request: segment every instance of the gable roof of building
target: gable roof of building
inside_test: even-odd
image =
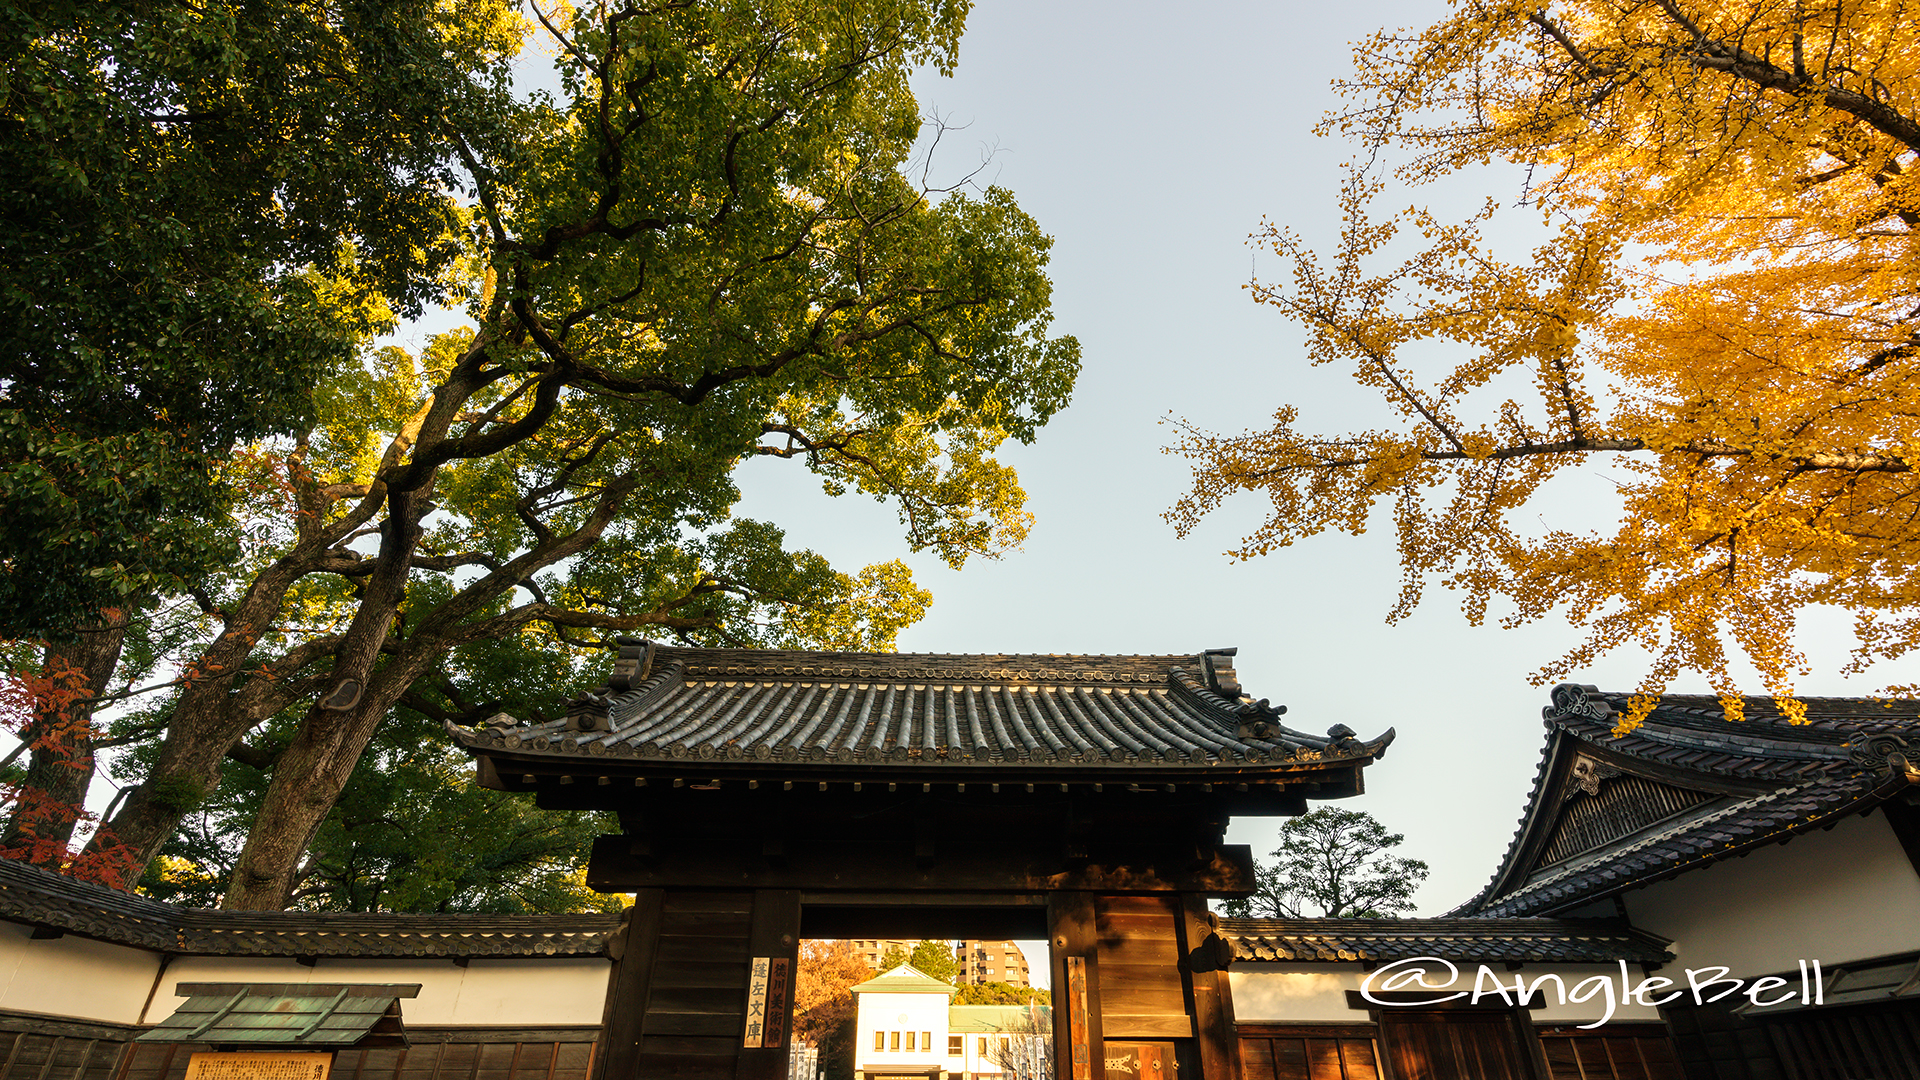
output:
[[[469,957],[609,956],[609,942],[621,928],[621,916],[613,914],[557,915],[413,915],[342,912],[239,912],[181,907],[56,874],[22,863],[0,858],[0,919],[138,948],[181,955],[295,957]]]
[[[851,993],[938,993],[950,995],[959,991],[957,987],[933,978],[909,964],[901,964],[875,978],[851,987]]]
[[[668,648],[650,643],[628,643],[607,685],[570,703],[566,718],[526,722],[502,715],[478,731],[449,726],[453,738],[481,756],[618,772],[621,765],[781,768],[785,772],[830,766],[912,774],[914,780],[986,770],[1032,772],[1066,767],[1078,773],[1157,772],[1182,774],[1307,772],[1366,763],[1384,752],[1394,732],[1364,742],[1340,724],[1321,737],[1283,726],[1277,709],[1244,693],[1232,668],[1233,649],[1186,655],[947,655]]]
[[[1563,683],[1542,715],[1549,734],[1520,825],[1489,885],[1449,916],[1523,916],[1557,913],[1821,827],[1847,814],[1867,811],[1920,779],[1920,702],[1869,698],[1808,698],[1805,724],[1789,723],[1770,698],[1744,698],[1742,720],[1729,720],[1715,696],[1669,695],[1660,699],[1643,725],[1621,736],[1614,733],[1631,697]]]
[[[1388,962],[1419,957],[1434,957],[1454,963],[1663,963],[1674,958],[1665,940],[1611,919],[1480,918],[1438,919],[1220,919],[1218,933],[1233,946],[1235,962]]]

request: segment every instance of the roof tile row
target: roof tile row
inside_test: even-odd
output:
[[[66,877],[17,862],[0,859],[0,917],[131,946],[176,954],[303,957],[440,957],[605,956],[621,921],[619,915],[407,915],[336,912],[234,912],[180,907]]]
[[[1299,962],[1389,962],[1428,956],[1456,963],[1659,963],[1673,959],[1663,940],[1612,921],[1503,918],[1440,919],[1341,920],[1221,919],[1218,933],[1233,944],[1238,961]]]

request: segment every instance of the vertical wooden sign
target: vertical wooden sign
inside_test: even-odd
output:
[[[766,1024],[768,988],[770,979],[771,957],[753,957],[752,961],[743,1044],[743,1048],[759,1048],[763,1046]]]
[[[766,1048],[780,1048],[783,1044],[788,1015],[789,977],[789,959],[785,957],[771,958],[765,1001],[765,1025],[762,1046]]]
[[[1067,975],[1069,1038],[1071,1050],[1071,1080],[1092,1080],[1092,1058],[1089,1036],[1086,961],[1084,957],[1070,956],[1064,958]]]

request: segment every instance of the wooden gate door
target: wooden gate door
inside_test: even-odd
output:
[[[1183,1080],[1240,1080],[1234,1020],[1220,945],[1208,916],[1204,894],[1171,892],[1126,895],[1058,892],[1049,895],[1049,919],[1053,948],[1053,978],[1060,1009],[1054,1027],[1060,1080],[1101,1080],[1108,1057],[1103,1047],[1160,1046],[1163,1075],[1178,1067]],[[1115,1053],[1113,1073],[1117,1079],[1143,1059],[1138,1055]]]
[[[1539,1080],[1529,1042],[1532,1031],[1521,1028],[1524,1022],[1513,1013],[1459,1009],[1421,1011],[1396,1008],[1380,1010],[1380,1034],[1394,1080]]]

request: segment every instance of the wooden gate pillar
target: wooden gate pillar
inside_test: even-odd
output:
[[[1198,1054],[1204,1080],[1241,1080],[1240,1057],[1227,968],[1230,957],[1226,943],[1218,936],[1204,894],[1182,893],[1182,967],[1189,980]]]
[[[794,890],[704,890],[660,888],[639,890],[616,945],[603,1024],[604,1038],[593,1080],[644,1080],[665,1075],[697,1080],[784,1080],[791,1041],[793,988],[800,922],[800,893]]]
[[[1049,946],[1053,1003],[1053,1029],[1056,1080],[1100,1080],[1104,1073],[1103,1047],[1097,962],[1098,936],[1094,898],[1089,892],[1049,892],[1048,897]]]
[[[734,1076],[738,1080],[785,1080],[793,1038],[792,1018],[801,914],[800,891],[794,890],[759,889],[754,892],[749,947],[751,962],[747,1021],[750,1026],[757,1017],[763,1021],[759,1039],[747,1038],[746,1043],[760,1042],[760,1047],[743,1046]],[[761,976],[760,962],[766,961],[767,972]]]
[[[652,970],[659,939],[665,889],[654,888],[636,890],[634,904],[627,909],[625,924],[612,940],[612,963],[602,1025],[602,1039],[595,1055],[592,1080],[631,1080],[635,1076]]]

